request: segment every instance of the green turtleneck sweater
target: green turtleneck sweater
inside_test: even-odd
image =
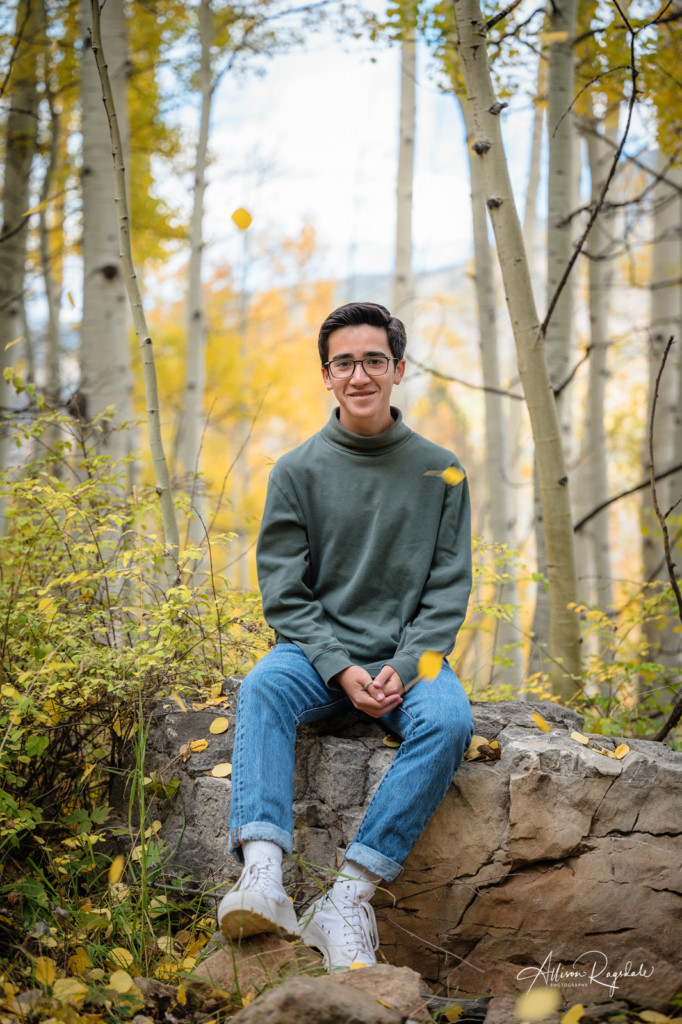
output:
[[[265,617],[280,642],[293,642],[305,653],[327,685],[342,670],[356,663],[375,676],[385,663],[395,669],[405,684],[416,675],[419,656],[427,649],[450,654],[465,615],[471,584],[470,506],[467,479],[453,487],[437,476],[424,473],[461,465],[453,454],[407,428],[399,411],[393,408],[394,425],[377,436],[359,436],[340,426],[337,409],[321,431],[279,459],[271,472],[257,550],[257,567]]]

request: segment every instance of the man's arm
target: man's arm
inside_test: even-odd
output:
[[[466,477],[457,486],[446,486],[437,540],[428,578],[423,590],[417,612],[403,630],[394,657],[387,659],[387,668],[395,670],[405,685],[416,676],[419,657],[426,650],[434,650],[447,656],[452,650],[459,630],[465,617],[472,582],[470,504],[468,484]],[[388,678],[383,692],[391,692],[395,685]]]
[[[257,546],[257,566],[265,619],[279,635],[300,647],[327,685],[341,672],[352,665],[352,660],[343,646],[333,634],[319,601],[315,600],[310,584],[310,556],[306,525],[294,497],[287,494],[271,474]]]

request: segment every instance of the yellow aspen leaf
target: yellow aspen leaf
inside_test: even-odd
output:
[[[390,1010],[394,1010],[395,1008],[393,1005],[384,1000],[377,997],[376,1002],[380,1005]],[[368,966],[363,964],[362,966]]]
[[[367,964],[363,962],[355,961],[349,965],[349,969],[360,969],[364,968],[368,966]]]
[[[577,731],[572,731],[570,734],[570,738],[579,743],[583,745],[589,745],[589,738],[583,734]]]
[[[4,347],[4,351],[6,351],[10,348],[22,341],[24,336],[22,334],[8,343]]]
[[[539,712],[533,711],[531,715],[532,719],[535,724],[541,731],[546,732],[550,732],[551,728],[550,724],[546,720]]]
[[[435,651],[428,650],[423,652],[418,663],[418,675],[423,679],[431,680],[436,678],[441,671],[444,655]]]
[[[68,969],[72,975],[81,975],[91,964],[87,951],[82,946],[78,946],[75,951],[68,959],[67,963]]]
[[[171,698],[176,704],[182,712],[186,712],[187,708],[182,698],[176,692],[172,692],[170,695]]]
[[[194,740],[190,742],[189,747],[191,753],[199,753],[205,750],[209,745],[207,739],[200,739],[198,740]]]
[[[456,1004],[454,1004],[446,1008],[444,1015],[445,1019],[452,1024],[460,1018],[463,1012],[463,1006]]]
[[[623,743],[623,744],[618,745],[613,753],[614,758],[618,759],[622,759],[629,753],[630,749],[627,744]]]
[[[210,689],[210,694],[213,699],[220,699],[222,696],[222,690],[223,684],[222,680],[218,680],[211,684]]]
[[[218,735],[227,731],[229,727],[229,720],[225,717],[218,717],[213,720],[210,726],[209,730],[211,734]]]
[[[56,978],[57,969],[55,961],[49,957],[39,956],[34,960],[34,973],[37,984],[47,987],[52,986]]]
[[[247,994],[242,1001],[242,1006],[245,1007],[250,1005],[253,999],[254,995],[254,991],[252,990],[247,993]],[[365,964],[361,966],[366,966]]]
[[[108,959],[114,966],[116,968],[124,970],[132,966],[134,958],[130,951],[123,947],[115,947],[110,951]]]
[[[578,1024],[584,1013],[584,1006],[578,1003],[568,1009],[562,1016],[560,1020],[560,1024]]]
[[[113,885],[119,882],[125,866],[125,856],[122,854],[117,854],[109,866],[108,877],[109,885]]]
[[[456,486],[463,480],[466,474],[463,470],[452,465],[442,472],[441,476],[445,483],[451,486]]]
[[[252,222],[252,215],[245,209],[240,207],[232,213],[231,218],[240,231],[247,231]],[[243,1005],[247,1005],[245,1002]]]
[[[160,951],[167,956],[171,956],[174,955],[174,941],[173,936],[169,934],[158,936],[156,943]]]
[[[126,970],[116,970],[111,973],[109,980],[108,987],[113,989],[117,992],[122,994],[128,992],[133,988],[134,984],[132,977]]]
[[[53,987],[53,997],[63,1004],[73,1003],[77,1006],[81,1006],[88,990],[86,985],[81,981],[75,978],[60,978],[55,981]]]
[[[223,762],[215,765],[210,773],[212,777],[219,778],[228,778],[231,774],[232,768],[232,764],[228,762]]]
[[[176,996],[177,1003],[182,1006],[186,1005],[187,999],[185,983],[181,982],[177,989]]]
[[[516,1001],[515,1013],[518,1020],[532,1023],[542,1021],[557,1010],[560,1004],[561,998],[559,990],[555,988],[539,987],[522,994]]]
[[[382,744],[390,748],[397,748],[400,746],[400,742],[393,737],[388,735],[385,735],[382,740]]]
[[[483,756],[479,750],[479,746],[483,745],[487,745],[487,740],[484,736],[474,735],[471,741],[468,749],[464,755],[463,760],[467,761],[479,759]]]

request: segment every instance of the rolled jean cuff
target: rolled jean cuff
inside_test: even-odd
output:
[[[380,853],[360,843],[352,842],[345,853],[346,860],[355,862],[374,874],[379,876],[388,883],[392,881],[402,872],[402,865],[394,861]]]
[[[241,848],[243,842],[251,840],[267,840],[275,843],[288,855],[292,853],[292,835],[273,823],[256,821],[234,829],[230,829],[229,836],[229,848],[238,861],[243,863],[243,854]]]

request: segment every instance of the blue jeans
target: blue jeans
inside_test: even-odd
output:
[[[297,645],[282,643],[264,656],[244,679],[239,692],[233,761],[230,824],[230,848],[241,860],[241,842],[256,839],[276,842],[287,854],[292,852],[294,748],[297,725],[312,722],[353,707],[343,690],[330,690]],[[404,740],[370,803],[356,835],[345,856],[388,881],[392,881],[445,794],[473,736],[473,721],[469,702],[460,683],[447,662],[433,682],[421,681],[406,694],[402,704],[380,720]]]

